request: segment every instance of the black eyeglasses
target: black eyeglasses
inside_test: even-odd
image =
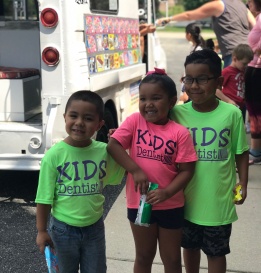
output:
[[[196,81],[197,84],[202,85],[207,84],[209,80],[214,79],[216,79],[216,77],[200,76],[201,77],[192,78],[194,77],[184,76],[186,77],[182,77],[181,80],[184,84],[188,84],[190,85],[194,83],[192,82]]]

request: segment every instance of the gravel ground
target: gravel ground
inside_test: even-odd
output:
[[[35,243],[36,234],[35,219],[35,205],[34,201],[37,187],[38,172],[8,172],[0,171],[0,211],[1,215],[0,220],[0,272],[7,273],[46,273],[47,269],[44,257],[39,251]],[[118,186],[107,186],[104,190],[105,199],[104,214],[104,218],[106,217],[109,211],[125,184],[125,179],[122,184]]]

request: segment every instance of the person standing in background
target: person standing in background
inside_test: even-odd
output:
[[[222,91],[218,89],[216,91],[216,96],[225,102],[230,103],[236,106],[241,110],[243,117],[243,121],[245,122],[246,111],[245,96],[245,88],[244,73],[246,68],[248,64],[253,58],[253,52],[248,44],[240,44],[235,47],[232,53],[232,63],[224,69],[222,71],[222,75],[224,78],[222,89]]]
[[[201,28],[195,23],[191,23],[187,25],[185,29],[185,35],[186,39],[191,45],[190,53],[192,53],[198,50],[202,50],[205,46],[205,41],[201,35]],[[189,98],[184,89],[184,85],[181,81],[181,95],[179,99],[179,100],[184,102],[185,103],[189,101]]]
[[[140,40],[140,45],[142,60],[143,63],[147,63],[147,53],[145,51],[145,45],[147,37],[146,37],[148,33],[154,33],[156,29],[156,28],[153,24],[149,24],[145,22],[140,22],[139,28]]]
[[[247,37],[250,28],[251,30],[255,24],[255,19],[251,12],[247,8],[244,3],[240,0],[212,0],[196,9],[184,12],[173,16],[162,18],[156,21],[158,24],[167,23],[174,21],[200,20],[208,17],[212,17],[212,23],[214,32],[215,32],[224,62],[224,67],[230,65],[232,60],[232,52],[235,46],[241,43],[247,43]]]
[[[195,23],[191,23],[187,25],[185,30],[186,34],[186,39],[192,44],[191,53],[198,50],[202,50],[205,46],[205,42],[202,36],[201,35],[201,28]]]
[[[256,19],[256,24],[249,34],[248,38],[248,42],[254,53],[254,57],[252,61],[248,64],[245,75],[245,96],[247,109],[249,114],[250,124],[251,142],[250,151],[250,159],[255,163],[261,162],[261,18],[260,14],[261,10],[261,0],[248,0],[247,4],[250,10]]]

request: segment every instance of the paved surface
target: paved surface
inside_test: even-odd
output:
[[[36,237],[35,216],[36,208],[34,203],[38,177],[38,172],[10,172],[0,171],[0,273],[47,273],[47,269],[45,259],[38,249],[35,242]],[[122,184],[123,185],[106,187],[104,191],[105,198],[104,217],[107,215],[111,207],[117,198],[124,185],[124,180]]]
[[[248,192],[248,198],[242,206],[237,206],[237,211],[239,216],[239,220],[233,224],[233,228],[231,240],[231,253],[227,257],[227,272],[238,273],[261,273],[261,218],[261,203],[260,199],[261,195],[261,165],[250,166],[250,170]],[[108,273],[114,273],[118,272],[125,273],[131,273],[132,271],[135,254],[134,244],[130,228],[129,223],[126,217],[125,188],[121,193],[112,207],[105,221],[106,231]],[[160,273],[165,272],[159,256],[158,252],[153,265],[152,273]],[[200,273],[204,273],[207,272],[207,261],[203,252]],[[184,267],[182,272],[185,272]]]

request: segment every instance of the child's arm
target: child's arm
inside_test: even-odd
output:
[[[41,253],[44,253],[44,249],[46,245],[51,245],[53,248],[53,244],[51,239],[47,231],[47,227],[48,217],[51,209],[51,205],[41,204],[37,204],[36,220],[36,224],[38,232],[36,240],[36,242],[39,248]]]
[[[216,97],[217,97],[221,100],[228,103],[232,104],[238,107],[238,105],[234,102],[236,101],[234,101],[225,95],[221,90],[217,89],[216,90]]]
[[[117,163],[123,167],[126,171],[132,174],[135,184],[135,190],[137,191],[138,187],[141,194],[145,194],[147,192],[148,186],[148,180],[146,175],[138,165],[134,162],[121,145],[117,140],[111,137],[107,146],[107,150]]]
[[[248,178],[249,160],[249,152],[247,151],[241,154],[236,154],[235,157],[236,161],[236,165],[238,170],[239,181],[234,188],[234,192],[237,185],[240,184],[242,187],[242,198],[241,200],[236,202],[236,204],[243,204],[247,196],[247,190]]]
[[[181,190],[183,190],[192,178],[194,174],[195,166],[196,162],[189,162],[187,163],[180,163],[179,166],[179,172],[178,174],[170,184],[164,189],[159,189],[151,191],[149,191],[147,195],[146,202],[151,204],[153,205],[162,202],[171,197],[175,194]]]

